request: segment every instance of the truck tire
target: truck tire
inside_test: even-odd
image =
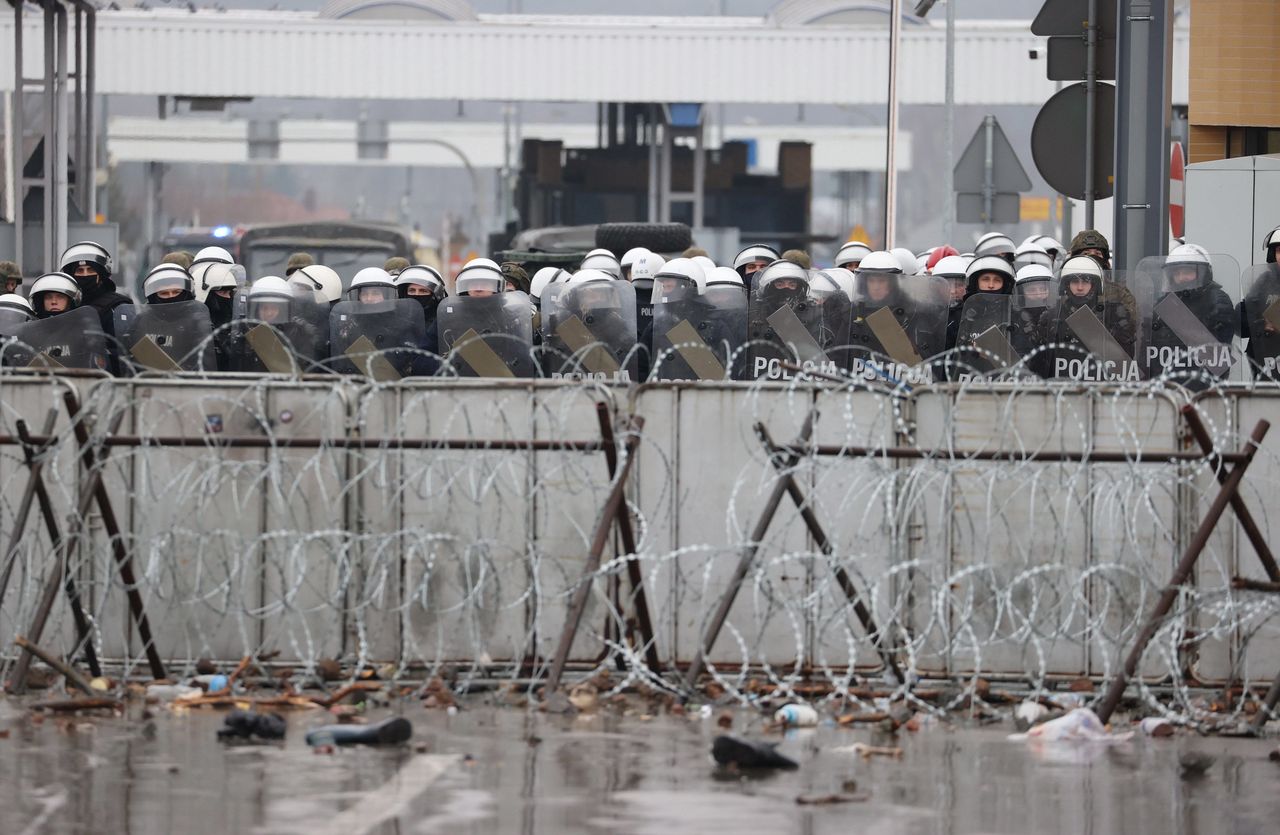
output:
[[[643,247],[657,253],[679,253],[693,244],[690,228],[684,223],[604,223],[597,226],[595,238],[596,246],[607,249],[620,258],[626,251],[635,247]]]

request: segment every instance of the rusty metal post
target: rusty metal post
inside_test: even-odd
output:
[[[1189,578],[1216,525],[1230,503],[1231,497],[1236,494],[1247,469],[1269,429],[1269,421],[1262,420],[1257,423],[1242,453],[1247,457],[1242,463],[1234,467],[1223,484],[1173,573],[1154,609],[1148,617],[1121,669],[1113,680],[1097,712],[1099,719],[1106,724],[1118,705],[1129,680],[1135,673],[1147,646],[1158,630],[1162,619],[1169,613],[1182,587]]]
[[[625,444],[626,458],[607,498],[595,530],[585,567],[578,585],[573,594],[562,632],[560,642],[549,673],[546,688],[548,696],[558,689],[573,643],[576,638],[592,587],[592,580],[598,569],[613,526],[625,500],[626,483],[635,460],[644,420],[638,417],[632,422],[632,431]]]
[[[125,547],[123,536],[101,475],[101,469],[95,468],[96,458],[75,392],[68,389],[64,394],[64,398],[73,430],[80,445],[83,465],[89,470],[94,471],[93,488],[90,493],[96,501],[103,520],[120,577],[125,588],[132,617],[144,648],[153,677],[157,679],[165,678],[165,668],[154,642],[133,568],[131,552]],[[123,412],[117,415],[117,424]]]
[[[646,664],[652,672],[657,673],[661,670],[661,662],[657,652],[656,639],[640,567],[634,558],[637,550],[630,513],[624,500],[616,517],[624,551],[627,558],[627,570],[638,627],[645,645]],[[611,478],[615,476],[618,464],[614,433],[608,408],[603,402],[597,404],[597,415],[600,426],[608,471]]]
[[[92,641],[92,629],[71,571],[65,571],[63,579],[64,586],[76,626],[78,647],[83,647],[86,662],[95,677],[103,674]],[[35,490],[42,517],[50,540],[52,552],[56,553],[60,549],[62,539],[52,502],[43,479],[43,472],[39,472],[35,485]],[[15,424],[20,437],[28,440],[22,447],[27,465],[32,468],[36,465],[35,446],[29,442],[30,436],[25,422],[20,420]],[[56,411],[52,416],[56,418]]]
[[[5,552],[5,564],[0,576],[0,606],[1,608],[13,568],[16,562],[19,545],[25,532],[26,523],[36,495],[36,486],[44,466],[44,457],[27,456],[28,478],[15,518],[9,541],[9,545]],[[57,410],[50,408],[41,435],[48,436],[56,424]],[[25,434],[25,424],[19,420],[19,436]]]
[[[1235,493],[1231,498],[1231,506],[1239,520],[1262,565],[1272,583],[1280,583],[1280,569],[1265,538],[1258,527],[1243,498]],[[1224,484],[1228,476],[1222,465],[1221,457],[1217,452],[1207,430],[1193,405],[1187,404],[1181,411],[1196,441],[1202,450],[1220,485]]]

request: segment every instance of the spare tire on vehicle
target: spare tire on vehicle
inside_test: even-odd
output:
[[[596,227],[595,240],[596,246],[607,249],[620,258],[627,250],[637,247],[643,247],[657,253],[679,253],[692,245],[692,234],[688,225],[681,223],[603,223]]]

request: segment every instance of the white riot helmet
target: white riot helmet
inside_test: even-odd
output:
[[[1280,225],[1265,235],[1262,243],[1266,253],[1266,260],[1269,264],[1277,262],[1277,252],[1280,247]]]
[[[173,301],[186,301],[194,299],[194,281],[189,272],[178,264],[164,263],[153,268],[143,281],[143,294],[148,304],[154,304]],[[161,299],[159,292],[178,290],[177,295]]]
[[[377,267],[368,267],[359,270],[353,278],[347,293],[347,300],[368,304],[392,301],[399,297],[393,277],[385,269]]]
[[[611,274],[597,269],[580,269],[566,280],[570,286],[579,286],[595,282],[611,281],[615,280]]]
[[[761,244],[755,244],[745,248],[736,255],[732,267],[742,275],[746,275],[745,269],[750,265],[758,265],[759,269],[780,259],[780,255],[774,248]]]
[[[1008,261],[1001,255],[992,254],[975,257],[966,267],[967,293],[976,293],[981,292],[1011,294],[1015,280],[1015,273]],[[1001,286],[999,290],[981,290],[978,286],[978,279],[985,273],[994,273],[1001,277]]]
[[[264,321],[270,323],[283,323],[289,320],[293,304],[296,298],[291,289],[292,285],[283,278],[276,276],[265,276],[252,283],[247,293],[248,319]]]
[[[835,266],[850,269],[850,264],[854,268],[868,255],[872,252],[871,248],[863,242],[850,240],[844,243],[836,255],[834,260]]]
[[[1054,276],[1052,268],[1038,263],[1025,265],[1017,271],[1014,298],[1014,305],[1018,308],[1038,308],[1048,306],[1051,286]]]
[[[699,255],[698,256],[694,256],[690,259],[702,267],[704,275],[715,269],[717,265],[715,263],[709,256]]]
[[[760,275],[756,282],[757,289],[762,292],[769,288],[776,286],[779,281],[796,281],[801,290],[807,291],[809,283],[809,275],[807,270],[794,262],[780,259],[773,262],[760,271]]]
[[[234,264],[234,260],[228,251],[221,247],[215,246],[209,246],[198,251],[188,271],[191,275],[193,280],[193,293],[196,300],[204,302],[211,288],[204,276],[214,264],[228,265]]]
[[[1062,266],[1059,276],[1059,294],[1065,296],[1070,294],[1069,285],[1072,278],[1077,277],[1087,277],[1093,285],[1095,293],[1102,290],[1103,269],[1100,263],[1091,256],[1079,255],[1067,259]]]
[[[579,270],[598,270],[608,273],[614,278],[619,280],[623,278],[622,266],[614,255],[608,250],[598,249],[592,251],[585,256],[579,267]]]
[[[914,275],[917,267],[917,260],[915,254],[908,249],[901,247],[891,249],[890,252],[896,259],[903,275]]]
[[[68,275],[73,275],[77,267],[87,265],[93,268],[102,279],[109,279],[113,271],[113,259],[105,247],[96,242],[84,241],[72,245],[65,250],[59,260],[59,272]]]
[[[686,299],[696,295],[703,295],[706,287],[706,274],[704,268],[696,259],[677,257],[666,263],[654,278],[655,282],[655,294],[660,293],[662,301],[674,301]]]
[[[554,284],[567,284],[572,280],[573,273],[568,270],[561,270],[555,278]]]
[[[506,292],[506,278],[497,265],[488,259],[472,259],[458,274],[455,281],[456,292],[461,296],[469,296],[476,292],[499,293]]]
[[[974,250],[975,258],[987,255],[998,255],[1011,262],[1015,255],[1016,249],[1012,240],[1007,235],[997,232],[990,232],[983,235],[979,240]]]
[[[650,280],[660,272],[667,262],[660,254],[649,252],[632,266],[631,278],[632,282]]]
[[[30,302],[20,294],[14,293],[0,294],[0,324],[10,326],[27,322],[35,318],[35,312]]]
[[[1041,246],[1055,261],[1059,255],[1064,251],[1064,247],[1059,241],[1052,237],[1047,235],[1042,235],[1035,238],[1034,242]]]
[[[1163,269],[1166,288],[1173,291],[1188,290],[1206,286],[1212,281],[1212,265],[1206,252],[1199,246],[1192,244],[1185,244],[1172,250],[1165,260]]]
[[[821,272],[832,280],[846,296],[849,301],[852,301],[855,293],[855,280],[853,272],[848,269],[840,267],[829,268],[821,271]]]
[[[198,251],[192,261],[192,267],[205,263],[215,263],[234,264],[234,259],[226,249],[216,246],[209,246]]]
[[[338,302],[342,295],[342,282],[338,273],[331,268],[320,264],[312,264],[295,269],[288,279],[290,283],[312,290],[316,296],[317,300],[332,304]]]
[[[967,279],[967,269],[970,259],[957,255],[942,257],[934,266],[931,275],[951,279]]]
[[[644,247],[633,247],[623,254],[620,260],[620,264],[623,270],[624,278],[630,279],[630,271],[637,261],[645,259],[650,254],[650,250]]]
[[[1035,241],[1028,241],[1019,246],[1015,252],[1014,263],[1015,269],[1019,269],[1030,264],[1041,264],[1051,268],[1055,260],[1045,249],[1042,245]]]
[[[557,277],[561,274],[565,272],[563,269],[554,267],[543,267],[536,271],[531,281],[530,292],[531,299],[540,300],[542,294],[546,287],[556,282]]]
[[[48,293],[58,293],[66,296],[69,300],[68,310],[72,310],[80,306],[82,299],[82,292],[79,286],[71,276],[61,272],[45,273],[37,278],[31,287],[29,299],[33,310],[38,319],[49,315],[44,312],[43,296]]]
[[[740,275],[733,268],[727,267],[717,267],[706,275],[705,287],[709,288],[720,286],[733,286],[740,289],[745,286]]]
[[[234,291],[246,285],[246,275],[243,267],[231,263],[219,262],[207,262],[191,269],[194,296],[196,300],[204,302],[213,291],[220,289],[228,289]]]

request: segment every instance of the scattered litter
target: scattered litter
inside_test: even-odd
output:
[[[846,746],[841,746],[831,749],[835,753],[851,753],[865,759],[869,759],[874,756],[881,756],[899,759],[903,758],[903,749],[899,747],[890,747],[872,746],[861,742]]]
[[[286,732],[286,721],[277,714],[266,714],[240,710],[234,710],[224,718],[224,727],[217,731],[217,738],[224,741],[236,739],[247,740],[256,737],[267,740],[284,739]]]
[[[811,705],[800,703],[802,704],[788,704],[776,711],[773,718],[775,722],[792,727],[813,727],[817,725],[819,717],[817,712]]]
[[[704,719],[712,718],[711,717],[714,711],[710,704],[704,704],[699,707],[698,714],[699,718]]]
[[[576,685],[569,690],[568,701],[581,713],[591,713],[597,709],[599,700],[598,690],[595,685],[589,682],[584,682]]]
[[[869,799],[869,796],[856,796],[845,794],[830,794],[826,795],[807,796],[803,795],[795,797],[795,801],[797,805],[830,805],[857,802],[864,802]]]
[[[1148,736],[1160,738],[1173,736],[1175,732],[1174,726],[1169,720],[1162,717],[1149,717],[1141,720],[1139,727],[1142,733]]]
[[[1135,735],[1131,732],[1111,734],[1093,711],[1087,708],[1078,708],[1063,716],[1033,727],[1027,733],[1010,735],[1009,739],[1046,742],[1074,741],[1120,742],[1131,739]]]
[[[230,689],[230,683],[228,677],[221,675],[215,675],[210,678],[208,685],[208,693],[216,693]]]
[[[716,736],[713,742],[712,755],[716,763],[725,767],[743,770],[785,769],[789,770],[798,768],[799,764],[776,751],[776,743],[758,742],[750,741],[727,735]]]
[[[1025,723],[1026,728],[1032,726],[1049,714],[1049,709],[1035,700],[1028,700],[1020,703],[1014,711],[1015,720]]]
[[[90,684],[91,689],[97,692],[108,692],[111,688],[111,682],[104,677],[99,676],[91,679]]]
[[[205,695],[204,691],[197,687],[174,684],[154,684],[147,686],[145,692],[146,701],[156,703],[167,703],[182,699]]]
[[[1197,780],[1203,778],[1216,759],[1214,756],[1194,751],[1186,751],[1179,756],[1179,776],[1184,780]]]
[[[393,717],[374,724],[366,725],[329,725],[311,729],[306,736],[306,741],[309,746],[317,748],[323,747],[357,745],[397,745],[407,742],[412,736],[412,724],[404,717]]]
[[[725,711],[718,716],[716,721],[718,726],[725,729],[731,729],[734,723],[734,717],[732,713]]]
[[[108,698],[81,698],[75,699],[35,702],[29,706],[30,710],[35,711],[66,712],[74,712],[86,710],[119,710],[123,704],[117,700]]]

